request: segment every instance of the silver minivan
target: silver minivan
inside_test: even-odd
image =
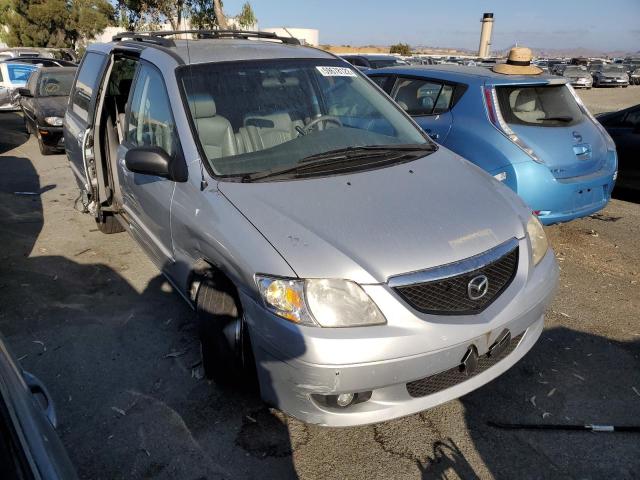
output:
[[[272,34],[200,30],[190,40],[170,38],[171,33],[121,34],[110,43],[90,45],[79,69],[64,122],[66,151],[81,190],[84,206],[105,234],[127,230],[197,313],[205,372],[217,381],[246,384],[257,379],[263,400],[304,421],[328,426],[347,426],[383,421],[424,410],[470,392],[505,372],[533,346],[543,329],[544,313],[556,288],[559,270],[539,221],[511,190],[467,161],[435,143],[374,84],[351,65],[330,54]]]

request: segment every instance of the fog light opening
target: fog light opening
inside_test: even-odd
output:
[[[323,406],[340,409],[346,409],[354,405],[368,401],[372,395],[372,391],[366,391],[364,392],[350,393],[350,392],[338,394],[328,395],[313,394],[312,396],[315,401]]]
[[[336,404],[340,407],[344,408],[350,406],[354,399],[355,399],[355,395],[352,393],[345,393],[337,395],[336,402]]]

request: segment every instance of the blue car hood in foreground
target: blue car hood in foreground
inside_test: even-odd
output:
[[[418,160],[386,168],[321,178],[251,183],[220,182],[219,189],[255,226],[302,278],[345,278],[364,284],[385,282],[391,276],[446,264],[481,253],[513,237],[523,238],[528,213],[524,206],[511,191],[466,161],[441,147],[437,152]]]

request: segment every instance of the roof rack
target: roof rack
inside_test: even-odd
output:
[[[111,41],[119,41],[128,40],[151,43],[167,47],[175,47],[174,41],[165,37],[184,34],[192,34],[201,39],[210,38],[222,39],[223,38],[232,38],[241,39],[258,38],[281,41],[283,44],[294,45],[300,45],[300,41],[294,37],[283,37],[270,32],[247,31],[237,30],[217,30],[193,29],[191,30],[168,30],[141,32],[123,32],[113,36]]]

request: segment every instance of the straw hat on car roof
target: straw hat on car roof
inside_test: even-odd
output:
[[[512,75],[538,75],[544,71],[537,66],[531,65],[532,53],[530,49],[525,47],[515,47],[510,50],[507,61],[506,63],[498,64],[492,67],[492,70],[497,73]]]

